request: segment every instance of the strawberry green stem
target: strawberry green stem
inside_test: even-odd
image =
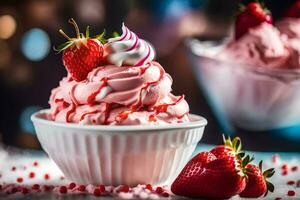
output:
[[[71,39],[62,29],[59,29],[59,33],[63,36],[68,40],[72,40]]]
[[[80,38],[80,33],[79,28],[77,24],[73,18],[71,18],[70,20],[69,18],[69,23],[70,23],[74,26],[76,33],[76,37],[79,38]]]

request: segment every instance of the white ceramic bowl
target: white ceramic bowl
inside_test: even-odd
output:
[[[67,178],[82,184],[96,184],[115,185],[126,184],[132,186],[143,183],[148,183],[156,185],[170,184],[176,177],[189,159],[203,135],[204,128],[207,123],[205,118],[195,115],[190,115],[191,122],[187,123],[160,125],[118,126],[92,125],[85,125],[55,122],[46,119],[46,115],[49,110],[42,110],[34,114],[31,118],[34,124],[38,138],[43,148],[59,167]]]

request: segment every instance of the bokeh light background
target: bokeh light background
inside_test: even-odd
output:
[[[203,141],[209,143],[217,143],[221,141],[220,128],[203,97],[190,69],[183,42],[185,38],[195,36],[202,39],[220,39],[230,34],[235,11],[240,1],[236,0],[221,1],[217,0],[105,0],[26,0],[22,1],[14,0],[1,0],[0,5],[0,105],[0,134],[2,143],[28,148],[40,148],[29,116],[39,109],[48,107],[48,99],[52,88],[57,86],[59,81],[66,73],[61,61],[61,55],[57,55],[53,50],[53,46],[64,42],[64,38],[59,35],[57,30],[62,27],[68,35],[76,34],[68,23],[68,19],[72,17],[77,21],[83,31],[86,25],[91,25],[92,33],[96,35],[105,28],[107,32],[120,31],[122,21],[140,36],[153,43],[157,51],[157,59],[174,79],[173,88],[175,94],[185,94],[191,108],[191,112],[205,116],[209,122]],[[283,5],[281,0],[271,0],[266,3],[272,7],[274,17],[280,17],[282,9],[294,1],[287,0]],[[249,143],[248,147],[255,147],[255,144]]]

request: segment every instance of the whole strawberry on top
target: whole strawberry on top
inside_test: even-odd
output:
[[[260,161],[259,166],[258,166],[251,164],[246,165],[246,168],[247,182],[245,190],[241,193],[240,194],[241,197],[253,198],[257,198],[263,195],[267,195],[268,191],[273,192],[274,190],[274,185],[270,182],[267,181],[267,179],[273,176],[275,172],[273,167],[263,172],[262,169],[262,161]]]
[[[86,78],[88,73],[101,64],[103,57],[104,48],[100,41],[102,40],[103,34],[100,35],[95,38],[90,38],[89,33],[89,27],[87,27],[85,36],[80,32],[78,26],[72,17],[69,21],[75,28],[76,32],[76,38],[71,38],[64,33],[61,29],[59,31],[68,41],[57,48],[59,52],[63,51],[63,63],[67,70],[71,75],[73,79],[77,81],[81,81]]]
[[[297,1],[289,8],[285,14],[285,17],[296,18],[300,18],[300,0]]]
[[[250,162],[252,161],[248,155],[243,160],[244,154],[241,150],[241,142],[239,138],[235,138],[232,142],[230,138],[224,140],[224,145],[218,146],[209,152],[202,152],[197,155],[191,160],[187,164],[173,183],[171,187],[172,192],[177,195],[195,198],[229,198],[242,192],[246,186],[246,175],[243,168]]]
[[[248,6],[243,6],[243,5],[240,7],[240,11],[236,18],[235,25],[235,38],[236,40],[243,36],[244,34],[248,32],[249,29],[257,26],[264,22],[271,24],[272,24],[272,17],[270,13],[265,7],[263,3],[256,2],[252,2],[247,5]]]

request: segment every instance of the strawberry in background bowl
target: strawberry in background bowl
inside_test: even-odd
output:
[[[232,127],[236,127],[250,131],[280,131],[283,136],[291,136],[295,138],[299,138],[297,131],[299,126],[300,112],[300,69],[296,62],[299,56],[294,50],[285,32],[278,28],[277,22],[273,25],[271,13],[260,3],[256,2],[252,2],[247,5],[243,6],[236,18],[234,37],[225,40],[220,42],[203,42],[193,39],[187,40],[187,45],[190,51],[190,59],[197,78],[215,113],[225,130],[232,131]],[[293,133],[288,130],[290,134],[285,134],[290,127],[293,127],[295,131]]]
[[[31,116],[40,142],[43,148],[59,167],[66,177],[80,184],[128,185],[133,186],[143,183],[156,184],[168,184],[172,182],[192,154],[201,138],[207,121],[202,117],[189,113],[189,107],[183,96],[176,96],[171,93],[172,78],[159,63],[154,61],[155,51],[150,43],[140,38],[123,24],[121,36],[110,38],[105,42],[103,33],[95,37],[90,37],[88,27],[85,35],[81,33],[73,18],[69,21],[76,29],[76,38],[68,37],[61,29],[60,33],[69,41],[58,47],[58,51],[63,51],[63,63],[69,74],[60,81],[58,88],[54,88],[49,99],[50,109],[41,110]]]

